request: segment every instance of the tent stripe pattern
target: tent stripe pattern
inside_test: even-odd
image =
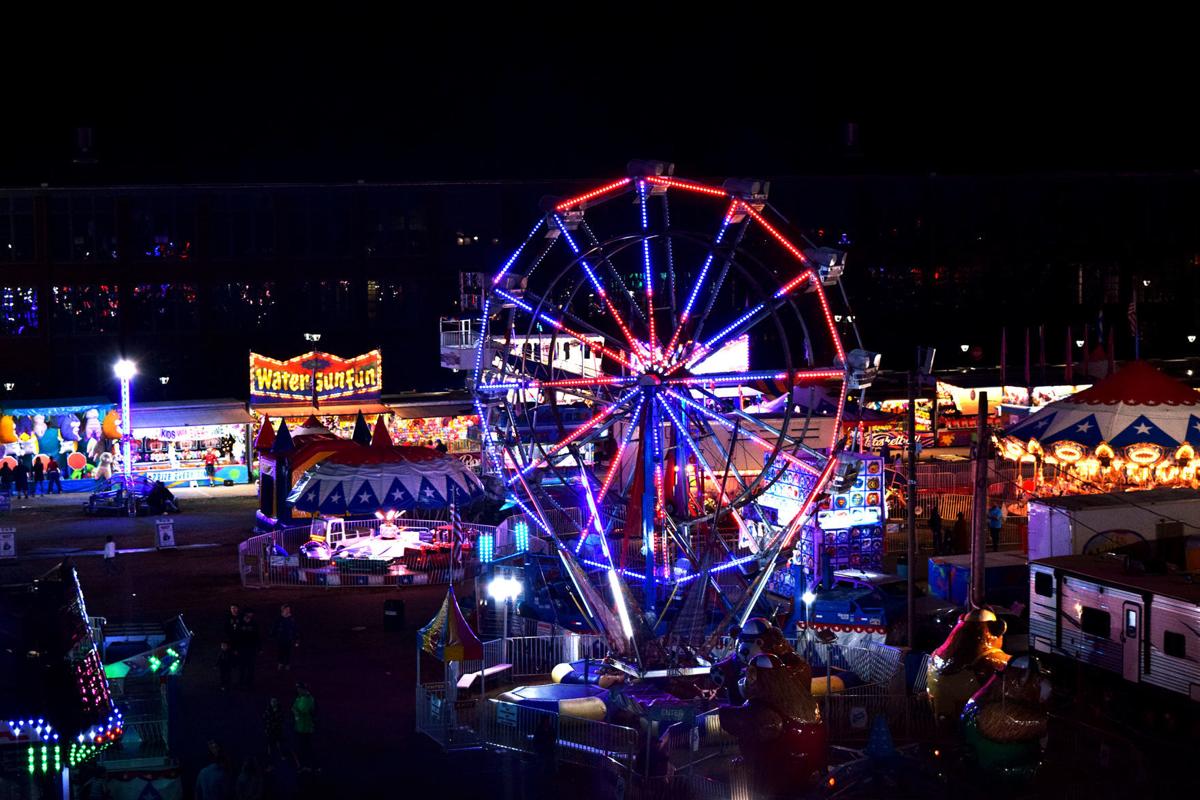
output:
[[[407,462],[355,464],[340,464],[323,461],[307,470],[296,482],[287,499],[296,510],[307,513],[316,512],[330,514],[371,513],[382,508],[402,510],[418,507],[445,508],[452,497],[462,504],[468,504],[484,495],[483,485],[474,473],[457,459],[445,457],[415,464]]]

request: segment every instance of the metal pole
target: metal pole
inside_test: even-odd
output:
[[[985,535],[987,516],[987,495],[988,481],[987,470],[989,446],[987,435],[988,396],[986,391],[980,391],[979,396],[979,411],[977,425],[977,438],[973,503],[970,587],[970,600],[972,608],[981,608],[984,603],[984,567],[986,547]]]
[[[124,466],[124,474],[128,480],[132,474],[131,451],[132,430],[130,404],[130,387],[131,379],[127,377],[121,377],[121,404],[123,443],[122,447]]]
[[[645,561],[645,577],[643,605],[648,617],[653,621],[657,605],[657,582],[655,557],[656,533],[655,454],[652,444],[658,422],[654,402],[647,402],[645,414],[646,425],[643,429],[642,455],[643,485],[641,504],[643,543],[646,552]],[[661,533],[665,536],[665,528]]]
[[[916,520],[917,487],[916,476],[916,451],[915,447],[916,431],[916,388],[917,376],[915,370],[910,370],[908,378],[907,434],[908,444],[907,509],[907,544],[906,548],[907,568],[906,593],[906,643],[911,647],[914,641],[915,619],[915,564],[917,551]]]

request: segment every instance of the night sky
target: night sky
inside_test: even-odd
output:
[[[576,33],[498,40],[440,34],[444,48],[413,50],[416,29],[389,40],[292,38],[287,48],[253,39],[158,38],[138,48],[73,41],[12,56],[25,68],[7,79],[8,124],[0,126],[0,184],[9,186],[257,180],[311,181],[564,178],[608,176],[633,156],[672,160],[689,175],[895,174],[1189,170],[1200,165],[1190,109],[1181,103],[1188,63],[1166,43],[1149,53],[1104,48],[1075,55],[1053,39],[1015,41],[992,56],[968,57],[974,43],[963,39],[957,52],[935,51],[921,45],[881,47],[838,31],[827,36],[839,46],[808,49],[827,37],[813,32],[793,44],[648,31],[593,43]],[[93,126],[98,165],[72,165],[76,126]],[[848,121],[858,123],[856,144],[847,146]]]

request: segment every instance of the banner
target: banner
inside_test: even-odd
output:
[[[283,361],[254,353],[250,353],[250,393],[252,405],[313,403],[338,402],[379,401],[382,387],[381,353],[378,349],[355,357],[345,358],[317,351],[311,352]]]

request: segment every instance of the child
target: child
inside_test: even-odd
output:
[[[234,654],[228,641],[222,641],[220,644],[220,651],[218,655],[217,664],[220,682],[220,687],[223,692],[227,691],[231,684],[234,661]]]

